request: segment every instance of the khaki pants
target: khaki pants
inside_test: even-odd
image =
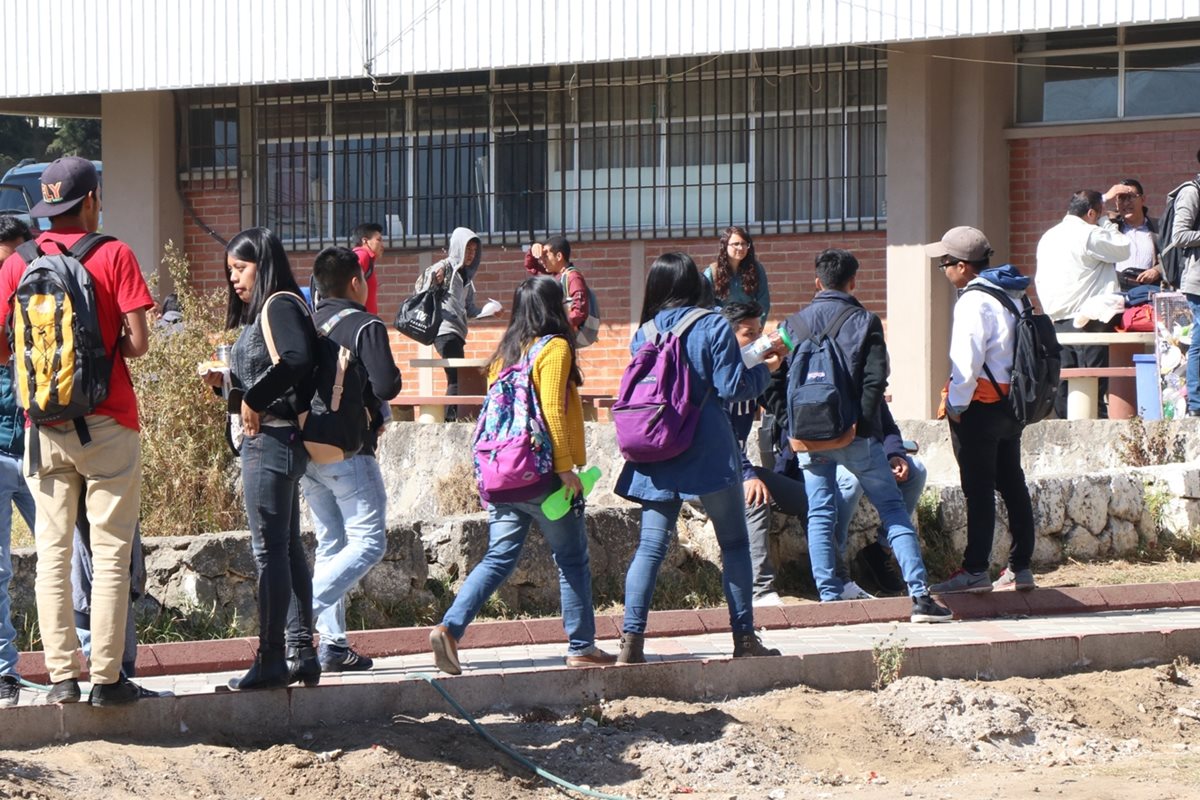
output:
[[[83,447],[73,424],[41,427],[39,431],[40,467],[27,481],[37,507],[34,535],[38,557],[35,589],[45,662],[52,683],[80,676],[80,666],[75,657],[79,645],[74,624],[71,576],[73,536],[80,494],[86,490],[86,509],[91,528],[94,571],[91,601],[92,645],[90,671],[92,684],[108,684],[119,680],[129,602],[130,555],[140,504],[141,467],[139,434],[106,416],[93,415],[86,418],[92,442]],[[28,473],[29,447],[26,448],[26,469]]]

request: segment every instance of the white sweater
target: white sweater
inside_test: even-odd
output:
[[[978,379],[988,380],[987,375],[983,368],[986,363],[996,381],[1001,384],[1009,384],[1014,356],[1015,332],[1015,318],[997,299],[982,291],[963,291],[954,307],[952,332],[949,352],[951,364],[947,405],[961,411],[969,405],[976,390]],[[975,278],[967,286],[979,284],[999,288],[983,279]],[[1020,308],[1019,293],[1013,298]]]
[[[1103,226],[1093,225],[1079,217],[1067,214],[1062,221],[1044,234],[1038,243],[1035,285],[1043,310],[1054,321],[1072,319],[1087,299],[1097,295],[1118,292],[1115,263],[1129,258],[1131,247],[1130,239],[1106,221]]]

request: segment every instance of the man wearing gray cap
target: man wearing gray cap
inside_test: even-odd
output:
[[[967,508],[967,542],[961,568],[943,582],[930,587],[931,593],[986,592],[996,589],[1032,590],[1035,586],[1030,566],[1034,544],[1034,523],[1031,501],[1021,463],[1021,426],[1007,401],[1016,344],[1016,309],[1022,302],[1030,281],[1011,265],[990,268],[991,247],[983,232],[965,225],[949,230],[940,241],[926,245],[927,256],[936,260],[948,280],[960,291],[954,310],[950,349],[951,368],[944,405]],[[995,526],[995,494],[998,490],[1006,506],[1012,539],[1009,562],[994,585],[988,574]]]
[[[84,406],[92,410],[84,416],[36,425],[28,430],[26,452],[27,481],[37,508],[34,533],[38,557],[35,590],[46,667],[53,685],[46,699],[51,703],[74,703],[81,699],[71,578],[72,537],[77,510],[82,496],[90,528],[94,572],[91,599],[91,706],[119,705],[156,695],[129,681],[121,672],[129,598],[131,548],[140,504],[141,468],[137,403],[126,360],[144,355],[150,343],[146,312],[154,304],[132,250],[109,235],[97,237],[101,207],[98,173],[92,161],[66,156],[48,166],[41,177],[42,201],[31,209],[31,216],[51,218],[51,230],[43,233],[29,251],[23,245],[0,266],[0,299],[12,309],[27,266],[48,254],[69,254],[89,275],[95,304],[95,332],[83,321],[84,333],[98,335],[111,364],[106,397]],[[27,412],[42,402],[35,393],[21,386]],[[9,357],[8,339],[0,330],[0,359]],[[18,341],[23,358],[35,358],[34,346]],[[22,330],[21,317],[14,317],[18,333]]]
[[[1037,250],[1036,288],[1044,313],[1052,319],[1058,332],[1105,332],[1115,330],[1109,321],[1091,320],[1082,328],[1075,328],[1074,319],[1086,301],[1095,296],[1118,292],[1116,264],[1130,258],[1131,244],[1129,237],[1119,231],[1104,210],[1109,199],[1137,193],[1133,187],[1117,183],[1103,195],[1093,190],[1079,190],[1072,196],[1066,216],[1040,238]],[[1108,350],[1106,345],[1094,346],[1067,346],[1062,349],[1062,367],[1108,367]],[[1055,409],[1059,418],[1066,419],[1068,393],[1065,380],[1060,387]],[[1107,379],[1101,379],[1098,417],[1107,418]]]

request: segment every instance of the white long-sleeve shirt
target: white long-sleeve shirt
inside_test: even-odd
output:
[[[955,305],[949,354],[951,363],[947,405],[955,409],[965,409],[970,403],[976,391],[978,380],[989,380],[983,366],[987,365],[997,383],[1004,385],[1010,382],[1015,343],[1015,318],[998,300],[985,292],[963,290]],[[982,278],[975,278],[967,286],[981,284],[999,288]],[[1013,298],[1020,308],[1020,294]]]
[[[1129,238],[1110,224],[1094,225],[1079,217],[1067,214],[1063,220],[1045,233],[1040,240],[1037,249],[1036,289],[1044,312],[1055,321],[1072,319],[1086,300],[1094,296],[1118,292],[1115,263],[1130,257],[1131,244]]]

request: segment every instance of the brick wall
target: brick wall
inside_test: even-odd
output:
[[[1037,243],[1046,230],[1061,221],[1073,191],[1080,189],[1093,189],[1102,193],[1124,178],[1135,178],[1143,184],[1150,215],[1156,217],[1161,214],[1167,193],[1196,172],[1196,151],[1200,141],[1197,131],[1166,131],[1092,135],[1068,135],[1010,141],[1010,197],[1011,217],[1010,260],[1028,274],[1034,274]]]
[[[769,273],[772,300],[771,321],[780,320],[806,303],[814,292],[814,257],[826,247],[845,247],[861,259],[856,293],[867,307],[884,316],[886,301],[885,256],[886,232],[756,236],[756,252]],[[630,261],[633,249],[629,241],[577,243],[571,255],[597,296],[602,312],[601,339],[580,353],[587,389],[613,394],[628,359],[628,342],[634,328],[630,321],[641,309],[630,309]],[[443,257],[443,252],[393,250],[385,253],[377,265],[380,313],[389,324],[403,299],[412,293],[423,254],[428,264]],[[484,246],[482,264],[475,281],[479,304],[493,297],[510,308],[514,286],[524,277],[523,253],[519,247]],[[197,215],[224,238],[230,238],[240,227],[238,186],[234,180],[225,182],[206,181],[203,187],[184,190]],[[224,287],[224,248],[188,216],[185,220],[185,245],[198,286],[205,290]],[[689,253],[702,268],[715,259],[719,243],[715,238],[656,240],[644,243],[647,266],[658,253],[679,250]],[[485,357],[491,353],[506,325],[507,316],[472,323],[466,347],[466,357]],[[404,376],[404,394],[419,394],[418,372],[408,365],[411,359],[428,355],[415,343],[392,330],[392,350]],[[314,252],[290,251],[293,269],[302,286],[308,283]],[[433,373],[433,392],[444,391],[445,381],[440,369]]]

